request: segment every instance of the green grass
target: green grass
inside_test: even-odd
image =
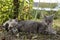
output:
[[[40,3],[40,7],[45,8],[43,7],[49,8],[47,7],[52,8],[53,8],[57,6],[57,3]]]

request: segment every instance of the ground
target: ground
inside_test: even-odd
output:
[[[60,40],[60,21],[59,23],[60,20],[54,20],[53,25],[54,29],[58,32],[57,35],[49,35],[37,34],[32,34],[20,33],[20,36],[18,37],[11,35],[8,34],[7,36],[7,32],[2,31],[4,32],[0,31],[0,40],[5,40],[3,39],[8,40]]]

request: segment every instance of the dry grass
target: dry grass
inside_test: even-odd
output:
[[[12,35],[7,35],[7,32],[3,33],[5,32],[1,32],[0,35],[0,40],[4,39],[7,40],[60,40],[60,35],[49,35],[37,34],[29,34],[23,33],[19,35],[21,36],[17,37],[16,37]]]

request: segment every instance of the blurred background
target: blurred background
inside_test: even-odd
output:
[[[41,19],[44,15],[48,15],[55,14],[55,19],[60,19],[60,1],[58,0],[0,0],[0,24],[2,24],[7,20],[10,18],[18,18],[20,20],[25,20],[36,19],[34,20]]]
[[[59,23],[60,19],[60,0],[0,0],[0,26],[2,24],[10,18],[18,18],[18,20],[39,20],[43,18],[45,16],[43,15],[48,15],[55,14],[54,21],[54,25],[56,21],[56,25],[59,26],[60,22]]]
[[[58,32],[59,34],[60,32],[60,0],[0,0],[0,25],[1,25],[10,18],[18,18],[18,20],[31,20],[40,21],[44,16],[45,15],[50,15],[55,14],[53,25],[53,29],[54,27]]]

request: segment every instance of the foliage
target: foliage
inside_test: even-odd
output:
[[[35,19],[33,18],[39,19],[44,17],[44,15],[48,15],[55,14],[55,19],[60,18],[60,10],[58,11],[51,11],[53,10],[49,11],[45,11],[44,9],[44,11],[40,10],[42,11],[38,10],[33,10],[33,0],[27,0],[29,1],[23,0],[19,0],[19,13],[17,13],[18,15],[18,19],[21,20],[26,20]],[[0,24],[4,23],[4,22],[10,18],[13,18],[14,16],[14,15],[13,11],[14,13],[13,8],[14,10],[13,0],[0,0]],[[55,4],[49,4],[45,3],[47,4],[43,3],[38,4],[43,8],[44,7],[49,7],[53,8],[58,4],[53,3]],[[37,12],[37,16],[36,14]],[[44,4],[44,5],[43,6],[43,4]],[[48,6],[49,5],[51,6]]]
[[[21,0],[19,1],[20,5],[19,12],[18,16],[19,14],[18,19],[21,20],[28,20],[32,18],[31,11],[32,13],[32,8],[33,0],[27,0],[29,1],[24,0]]]
[[[14,13],[13,8],[14,10],[13,0],[0,0],[0,24],[4,23],[4,22],[10,18],[13,18],[14,17]],[[33,0],[27,0],[29,1],[23,0],[19,0],[19,13],[16,14],[18,14],[18,18],[19,20],[23,18],[24,20],[31,19],[32,18],[31,13]]]
[[[51,11],[53,10],[49,11],[41,10],[33,10],[34,15],[33,13],[32,16],[33,14],[33,18],[35,18],[36,12],[37,11],[38,11],[37,14],[36,20],[37,19],[39,19],[44,17],[44,15],[50,15],[55,14],[54,19],[60,19],[60,10],[58,11]]]
[[[60,10],[56,12],[55,15],[56,19],[60,19]]]
[[[1,24],[8,19],[13,17],[13,7],[12,0],[0,0],[0,24]]]

